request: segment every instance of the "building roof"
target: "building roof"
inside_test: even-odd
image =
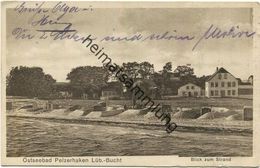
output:
[[[205,81],[209,81],[219,73],[228,73],[232,75],[234,77],[232,74],[222,67],[220,68]]]
[[[239,78],[235,78],[238,80],[238,85],[251,85],[253,84],[248,81],[243,81]]]
[[[222,67],[218,69],[217,73],[229,73],[227,70]]]
[[[201,88],[202,87],[192,82],[187,82],[184,84],[179,86],[178,88],[182,87],[188,84],[192,84],[196,86]]]

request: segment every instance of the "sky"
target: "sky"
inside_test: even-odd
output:
[[[60,21],[72,23],[72,28],[77,30],[79,35],[86,36],[90,34],[98,39],[94,41],[100,46],[104,47],[103,51],[109,55],[115,63],[148,61],[153,64],[157,71],[161,70],[166,62],[172,62],[173,70],[179,65],[191,64],[197,76],[210,75],[214,73],[216,67],[223,67],[235,76],[239,78],[246,79],[253,73],[253,69],[252,65],[253,59],[252,49],[253,45],[253,38],[248,38],[232,39],[228,38],[222,39],[211,39],[202,41],[194,51],[191,50],[194,44],[205,32],[212,24],[223,30],[228,30],[233,26],[239,26],[239,30],[252,30],[252,24],[251,9],[247,8],[122,8],[94,8],[90,11],[65,14]],[[68,73],[74,68],[78,66],[101,66],[101,62],[83,45],[79,42],[68,40],[39,39],[39,31],[36,37],[30,40],[26,39],[15,39],[14,32],[15,28],[22,28],[27,29],[30,34],[35,34],[37,29],[48,29],[61,28],[61,25],[30,26],[30,23],[33,13],[23,12],[22,14],[10,8],[7,12],[7,23],[6,27],[7,43],[6,57],[7,71],[16,66],[38,66],[43,68],[44,72],[50,74],[59,82],[64,82]],[[101,42],[100,40],[107,35],[119,36],[123,37],[138,34],[145,36],[153,34],[161,34],[167,31],[174,35],[174,34],[195,36],[195,40],[191,41],[159,40],[134,41],[132,42],[123,41],[117,42],[106,41]],[[61,14],[48,12],[49,18],[54,20]],[[44,14],[37,14],[34,20],[41,18]]]

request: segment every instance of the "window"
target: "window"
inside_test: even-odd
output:
[[[221,82],[221,86],[224,87],[225,87],[225,83],[223,82]]]
[[[194,89],[194,86],[191,86],[191,89]]]
[[[231,87],[231,82],[228,82],[228,87]]]
[[[182,94],[184,97],[186,93],[184,92],[182,92]]]
[[[218,87],[218,82],[215,82],[215,87]]]
[[[225,97],[225,90],[221,90],[220,93],[221,97]]]
[[[234,82],[232,82],[232,87],[235,87],[236,85],[236,83]]]
[[[211,96],[214,96],[214,91],[211,91]]]
[[[225,72],[224,77],[224,79],[227,79],[227,74]]]
[[[231,90],[228,90],[228,94],[230,97],[231,93]]]
[[[235,95],[236,93],[236,91],[234,90],[232,90],[232,95]]]
[[[222,75],[220,74],[218,74],[218,79],[221,79],[222,77]]]
[[[214,87],[214,82],[211,82],[211,87]]]
[[[218,96],[218,90],[215,90],[215,96]]]
[[[186,89],[189,89],[189,86],[186,86]]]
[[[198,96],[198,92],[194,92],[194,96],[197,97]]]

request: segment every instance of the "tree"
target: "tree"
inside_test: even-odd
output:
[[[152,75],[154,72],[154,68],[153,64],[150,63],[146,61],[145,62],[141,62],[140,64],[136,62],[130,62],[124,63],[122,64],[122,68],[123,68],[125,73],[127,74],[129,78],[131,78],[135,81],[137,79],[149,79]]]
[[[181,65],[183,66],[178,66],[174,71],[174,72],[179,74],[179,76],[192,76],[194,73],[194,69],[189,66],[185,65]]]
[[[152,74],[154,73],[154,68],[153,64],[151,64],[148,62],[143,62],[139,64],[140,68],[138,72],[139,73],[141,78],[144,79],[150,79]]]
[[[16,67],[12,68],[8,76],[7,77],[7,94],[9,95],[16,96],[37,97],[48,97],[52,94],[53,90],[53,85],[56,81],[51,77],[53,76],[44,73],[41,67],[31,67],[19,66],[21,67]]]
[[[153,80],[156,85],[160,88],[163,86],[164,82],[163,75],[161,73],[155,72],[153,75]]]
[[[139,63],[135,62],[131,62],[123,63],[122,66],[123,69],[125,74],[127,74],[129,78],[131,78],[134,82],[134,86],[138,86],[144,91],[145,91],[147,95],[149,93],[150,85],[144,80],[147,80],[151,78],[154,72],[154,68],[153,64],[150,63],[146,61],[144,62]],[[131,97],[132,97],[133,105],[134,106],[135,106],[136,98],[134,94],[128,89],[127,90],[127,95]]]
[[[171,62],[167,62],[163,67],[163,73],[167,72],[171,72],[172,70],[172,63]]]
[[[165,88],[169,86],[167,85],[172,85],[172,83],[170,79],[172,74],[172,62],[167,62],[163,67],[163,69],[158,73],[154,73],[153,78],[153,79],[155,83],[158,87],[158,93],[165,93],[166,91],[166,89]],[[160,94],[159,97],[161,96]]]
[[[189,83],[193,83],[196,84],[197,82],[197,78],[195,74],[194,76],[194,69],[188,65],[181,65],[183,66],[178,66],[174,71],[174,73],[178,73],[177,74],[180,78],[180,85],[182,85],[191,82]]]
[[[161,71],[163,80],[163,85],[167,84],[167,82],[168,84],[170,80],[170,76],[172,72],[171,73],[172,69],[172,63],[171,62],[167,62],[163,67],[163,70]]]
[[[123,62],[122,67],[124,70],[124,71],[128,76],[130,78],[134,80],[138,77],[139,73],[139,64],[136,62],[126,62],[128,63],[124,63]]]
[[[71,70],[72,71],[68,74],[67,75],[67,80],[70,80],[74,97],[80,97],[82,93],[86,93],[91,97],[93,98],[94,94],[97,94],[99,97],[101,93],[101,88],[105,86],[108,79],[108,72],[104,67],[88,66],[80,66],[82,67],[77,67]]]
[[[131,62],[123,63],[122,66],[123,69],[125,74],[127,74],[129,78],[131,78],[134,82],[136,85],[136,82],[140,82],[139,83],[147,79],[149,79],[153,76],[154,72],[154,68],[153,64],[150,63],[146,61],[144,62],[139,63],[135,62]],[[128,88],[126,96],[127,95],[133,98],[132,94]],[[147,86],[145,85],[141,86],[143,87]],[[143,88],[141,89],[145,89],[147,88]]]

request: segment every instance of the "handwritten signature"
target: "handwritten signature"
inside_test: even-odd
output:
[[[232,26],[230,29],[222,31],[219,27],[215,26],[212,24],[205,32],[202,36],[199,37],[197,41],[194,45],[192,49],[193,52],[199,44],[204,40],[215,39],[223,39],[227,38],[234,39],[251,38],[257,33],[255,32],[250,31],[246,31],[240,30],[240,27],[238,26]]]

